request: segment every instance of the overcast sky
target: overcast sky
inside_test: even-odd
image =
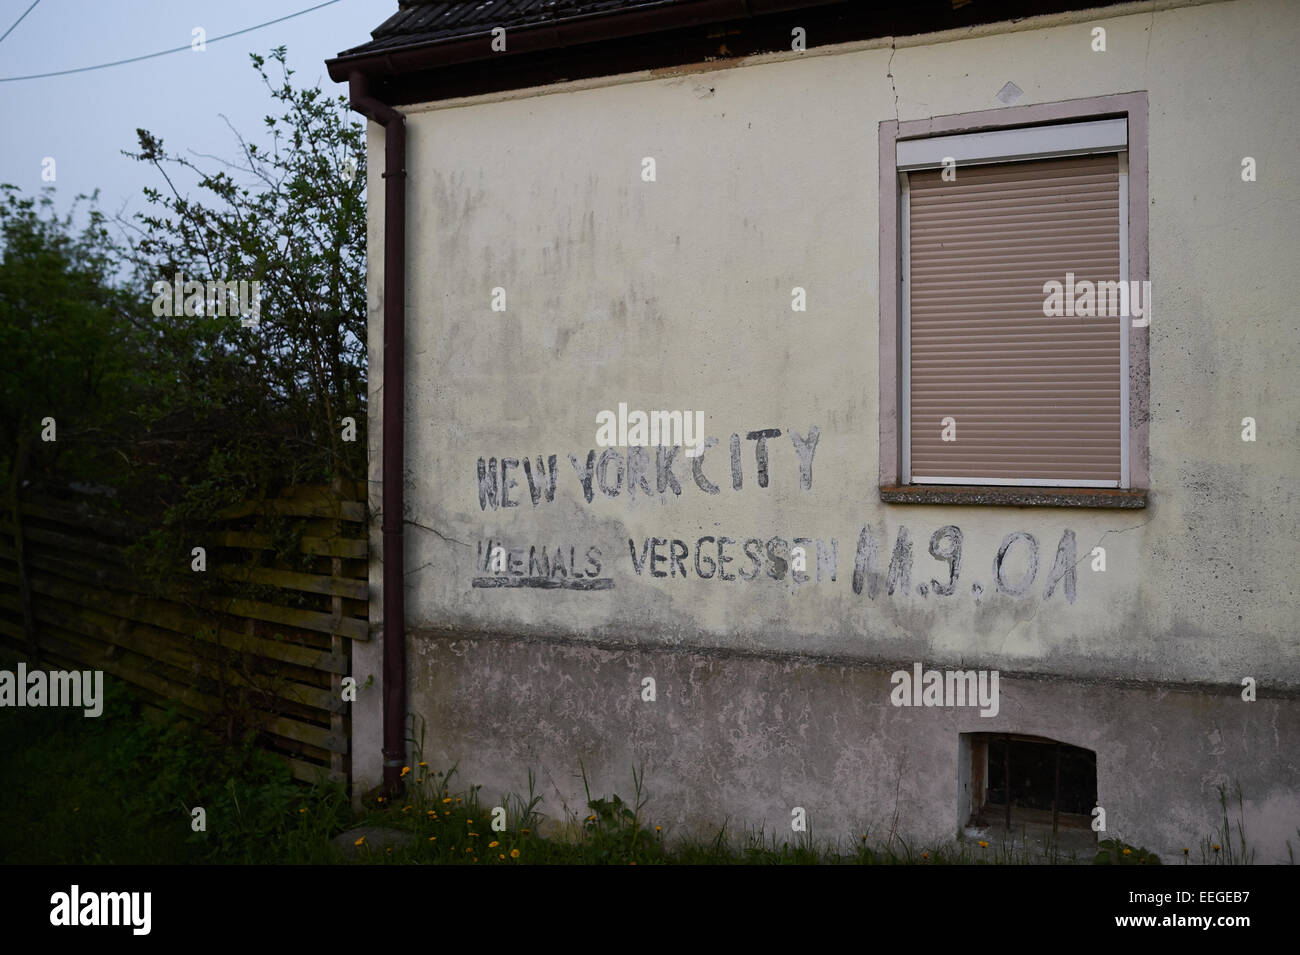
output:
[[[212,38],[310,8],[323,0],[42,0],[0,44],[0,78],[82,67],[189,45],[196,27],[203,28],[209,41],[205,53],[187,50],[139,62],[63,76],[0,83],[0,179],[36,196],[42,188],[42,161],[54,157],[58,209],[67,211],[75,194],[100,189],[99,208],[109,214],[144,210],[143,185],[161,185],[151,168],[120,153],[137,147],[136,127],[145,128],[162,138],[169,152],[187,149],[235,159],[237,149],[220,113],[248,138],[260,136],[263,116],[278,112],[248,59],[248,54],[287,45],[295,85],[316,85],[345,95],[347,86],[330,81],[323,60],[369,39],[369,32],[397,10],[397,0],[343,0],[272,26],[213,43]],[[31,0],[0,0],[0,35],[31,5]]]

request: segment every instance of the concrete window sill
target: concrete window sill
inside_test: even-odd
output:
[[[892,504],[1026,506],[1140,509],[1147,506],[1147,491],[1126,489],[987,486],[962,485],[881,485],[880,490],[881,501]]]

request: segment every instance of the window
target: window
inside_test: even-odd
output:
[[[961,811],[963,825],[981,829],[1022,830],[1060,835],[1078,833],[1086,840],[1095,839],[1092,833],[1092,809],[1097,803],[1096,754],[1089,750],[1041,737],[1007,734],[964,734],[960,751],[969,771],[963,775],[963,804]]]
[[[1144,506],[1147,482],[1147,330],[1151,310],[1146,268],[1145,94],[1126,94],[1069,104],[1054,104],[881,126],[881,494],[886,501]]]

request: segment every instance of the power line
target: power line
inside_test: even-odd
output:
[[[0,35],[0,43],[13,31],[41,0],[35,0],[20,17],[7,29],[3,35]]]
[[[0,82],[10,82],[66,75],[94,70],[141,61],[178,52],[192,50],[191,44],[145,55],[84,67],[31,75],[11,77],[0,77]],[[340,0],[325,0],[325,2],[276,19],[209,39],[204,42],[212,43],[253,31],[303,15],[333,4]]]

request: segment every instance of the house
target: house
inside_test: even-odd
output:
[[[1295,622],[1296,438],[1294,255],[1300,240],[1297,194],[1300,7],[1285,1],[827,3],[795,0],[617,0],[454,3],[405,0],[370,40],[327,63],[369,123],[371,459],[373,642],[356,646],[352,673],[376,679],[353,709],[353,771],[360,784],[398,786],[411,713],[428,725],[423,757],[497,793],[525,791],[531,768],[552,818],[586,811],[580,760],[595,790],[629,792],[633,767],[644,768],[649,812],[675,835],[746,829],[789,838],[803,820],[820,839],[899,834],[923,842],[970,836],[1117,838],[1175,857],[1219,831],[1219,786],[1235,791],[1259,862],[1284,861],[1300,820],[1300,655]],[[700,412],[703,435],[678,438]]]

